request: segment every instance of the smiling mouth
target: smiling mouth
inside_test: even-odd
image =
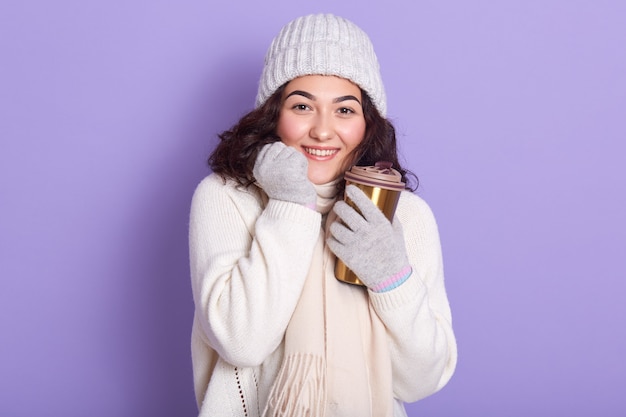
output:
[[[340,150],[336,149],[316,149],[304,147],[304,150],[307,154],[318,157],[327,157],[335,154]]]

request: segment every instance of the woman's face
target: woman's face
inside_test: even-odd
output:
[[[349,80],[334,76],[308,75],[291,80],[284,90],[277,128],[277,133],[283,143],[296,149],[308,159],[308,178],[315,184],[323,184],[338,178],[353,162],[352,152],[363,140],[366,128],[362,105],[361,89]]]

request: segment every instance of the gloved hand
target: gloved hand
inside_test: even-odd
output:
[[[264,146],[258,154],[253,171],[256,181],[271,199],[293,202],[314,208],[316,203],[317,195],[313,185],[308,178],[308,164],[306,157],[293,148],[287,146],[282,142],[278,141]]]
[[[330,236],[327,243],[332,252],[350,268],[369,289],[375,292],[384,292],[397,287],[409,277],[412,271],[407,256],[401,225],[397,220],[393,225],[368,197],[360,189],[353,185],[349,185],[346,189],[346,195],[358,208],[362,215],[343,201],[337,201],[333,209],[339,218],[330,226]]]

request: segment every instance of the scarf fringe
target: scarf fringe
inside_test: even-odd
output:
[[[294,353],[284,358],[281,368],[270,393],[266,407],[263,413],[263,417],[315,417],[323,415],[326,401],[326,369],[323,357],[306,353]]]

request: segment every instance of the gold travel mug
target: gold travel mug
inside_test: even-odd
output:
[[[392,168],[392,163],[381,161],[372,166],[355,166],[349,171],[345,172],[344,177],[347,186],[353,184],[363,191],[370,199],[383,213],[391,222],[392,220],[400,197],[401,191],[405,189],[405,184],[402,180],[401,175],[398,171]],[[335,275],[338,280],[348,283],[358,285],[364,285],[358,278],[356,274],[347,267],[341,260],[337,258],[335,266]],[[344,201],[358,211],[358,209],[351,200],[344,195]]]

